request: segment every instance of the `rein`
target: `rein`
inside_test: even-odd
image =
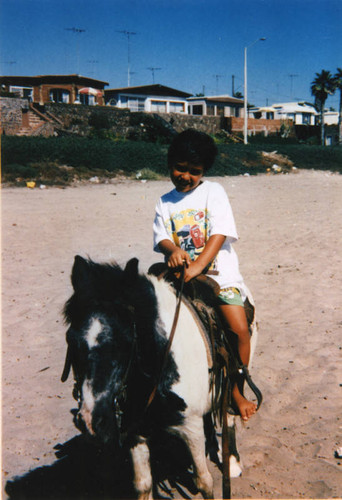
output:
[[[153,401],[157,391],[163,371],[164,371],[167,361],[168,355],[170,351],[174,337],[178,321],[183,292],[184,282],[184,278],[185,262],[181,272],[181,281],[180,288],[178,292],[178,298],[177,302],[173,321],[168,341],[164,355],[163,361],[161,367],[157,380],[153,389],[146,404],[145,411],[147,410]]]

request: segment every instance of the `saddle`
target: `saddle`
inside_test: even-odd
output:
[[[231,396],[233,386],[237,383],[242,394],[245,380],[257,398],[258,409],[262,400],[262,394],[252,381],[247,367],[242,364],[239,356],[237,344],[237,335],[228,330],[222,321],[219,310],[217,297],[220,292],[220,285],[208,275],[201,274],[187,283],[183,284],[182,300],[186,303],[195,318],[202,328],[206,338],[206,343],[209,347],[213,366],[210,367],[212,396],[212,410],[215,421],[222,423],[222,404],[225,391],[228,391],[228,412],[233,415],[239,415]],[[147,273],[169,282],[178,293],[182,284],[165,263],[155,263],[149,269]],[[250,332],[252,336],[252,325],[255,318],[255,308],[247,298],[245,302],[245,311]]]

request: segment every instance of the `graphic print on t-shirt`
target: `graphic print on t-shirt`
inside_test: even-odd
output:
[[[201,210],[185,209],[187,210],[172,214],[170,219],[166,223],[166,228],[176,245],[178,246],[187,252],[192,260],[195,260],[202,251],[209,236],[208,235],[209,230],[208,223],[209,218],[208,215],[207,210]]]

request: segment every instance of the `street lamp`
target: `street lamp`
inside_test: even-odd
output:
[[[249,45],[244,48],[244,144],[248,144],[247,136],[248,124],[248,119],[247,100],[247,49],[249,48],[259,41],[264,41],[267,39],[263,37],[257,39]]]

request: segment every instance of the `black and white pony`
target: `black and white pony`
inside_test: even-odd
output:
[[[71,365],[75,376],[75,395],[79,403],[77,425],[83,432],[110,446],[125,446],[129,448],[133,466],[133,482],[139,499],[153,499],[153,479],[150,464],[150,441],[167,432],[178,436],[185,442],[192,456],[194,482],[204,498],[213,498],[213,479],[207,467],[203,418],[211,410],[210,377],[209,369],[211,362],[200,328],[189,308],[182,303],[173,343],[164,368],[161,367],[176,308],[176,295],[169,284],[155,277],[138,274],[138,259],[131,259],[124,269],[115,264],[99,264],[76,256],[71,276],[74,292],[65,307],[65,317],[69,327],[67,334],[68,352],[62,379],[66,381]],[[241,472],[238,455],[236,451],[230,460],[230,476],[238,476]],[[152,402],[148,404],[149,398],[158,381],[157,389]],[[230,430],[234,430],[233,417],[229,417]],[[252,351],[256,342],[256,330],[252,338]]]

